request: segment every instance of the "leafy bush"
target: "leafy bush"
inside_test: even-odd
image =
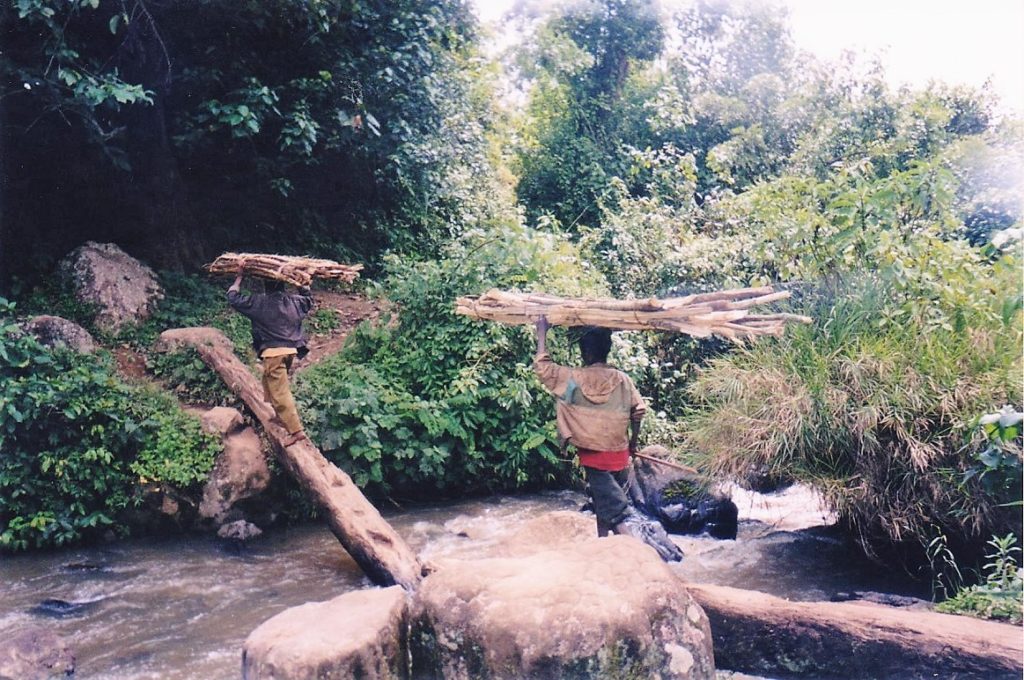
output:
[[[309,430],[326,454],[371,490],[418,495],[506,490],[546,484],[565,477],[569,469],[558,461],[552,403],[542,396],[530,366],[534,344],[532,329],[512,328],[455,315],[453,302],[458,295],[477,294],[493,286],[536,287],[573,294],[596,288],[599,278],[579,268],[575,249],[560,236],[526,229],[511,220],[497,232],[474,231],[448,246],[441,260],[418,262],[389,258],[382,291],[400,312],[378,326],[361,325],[342,353],[303,372],[296,382],[296,395]]]
[[[0,449],[0,549],[18,550],[66,544],[93,536],[108,528],[123,534],[129,530],[118,516],[135,501],[137,476],[187,487],[195,484],[211,468],[215,451],[212,440],[200,432],[198,420],[182,412],[172,400],[146,389],[129,386],[117,379],[108,359],[47,349],[30,336],[21,334],[10,315],[14,308],[0,299]]]
[[[133,399],[128,408],[127,415],[137,422],[143,433],[136,455],[128,467],[141,483],[153,482],[170,484],[181,490],[196,490],[206,479],[213,466],[215,457],[221,446],[217,438],[202,431],[197,418],[181,409],[177,402],[165,393],[149,388],[133,388]]]
[[[306,318],[304,324],[308,333],[315,334],[327,334],[339,327],[341,322],[337,312],[335,310],[327,308],[321,308],[314,311]]]
[[[1019,625],[1022,621],[1022,590],[1024,586],[1019,565],[1021,551],[1017,544],[1017,538],[1013,533],[1002,537],[996,537],[987,542],[992,549],[987,556],[989,562],[984,565],[984,578],[982,582],[960,591],[953,597],[937,605],[936,609],[941,612],[955,614],[964,614],[986,619],[1004,620],[1012,624]]]
[[[160,333],[171,328],[202,326],[212,326],[222,331],[232,342],[237,353],[244,358],[252,358],[250,325],[247,319],[232,310],[226,300],[226,285],[217,285],[205,277],[165,271],[158,276],[166,294],[151,315],[139,325],[125,330],[119,339],[130,343],[145,351],[150,350]]]
[[[146,361],[147,369],[165,386],[185,402],[192,404],[215,405],[230,405],[238,402],[237,396],[229,390],[219,375],[205,364],[193,348],[184,347],[171,352],[151,353]]]
[[[236,352],[244,361],[254,358],[251,342],[250,323],[245,317],[234,312],[226,302],[225,287],[216,285],[203,277],[162,271],[160,278],[166,294],[151,315],[139,325],[124,330],[118,339],[134,346],[145,355],[147,370],[182,400],[191,403],[217,405],[227,405],[237,402],[237,397],[226,387],[221,379],[203,363],[194,350],[185,348],[174,352],[159,353],[152,350],[159,333],[172,328],[200,326],[211,326],[220,330],[232,341]]]

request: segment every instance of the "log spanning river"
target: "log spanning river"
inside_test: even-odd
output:
[[[30,624],[49,627],[66,639],[76,656],[78,679],[238,679],[242,642],[260,623],[285,609],[309,601],[321,601],[370,584],[327,529],[319,524],[302,527],[270,531],[249,546],[236,550],[214,538],[199,537],[135,540],[96,547],[0,559],[0,633],[3,637]],[[921,595],[853,558],[824,524],[828,519],[805,489],[795,488],[767,496],[737,491],[734,497],[740,512],[741,527],[736,541],[721,541],[706,537],[675,537],[687,556],[677,568],[683,579],[762,591],[796,600],[828,600],[839,593],[862,590]],[[527,496],[490,498],[389,514],[389,521],[425,559],[479,556],[525,521],[551,511],[577,509],[584,498],[570,491]]]

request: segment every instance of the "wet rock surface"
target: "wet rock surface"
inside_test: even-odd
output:
[[[71,321],[58,316],[40,315],[31,318],[20,325],[23,331],[33,336],[42,344],[47,347],[54,348],[63,347],[81,353],[92,353],[97,349],[97,345],[91,334],[83,327]]]
[[[199,413],[200,424],[203,430],[208,433],[224,437],[244,427],[244,419],[239,409],[227,407],[218,406]]]
[[[675,534],[707,534],[718,539],[735,539],[738,527],[738,508],[726,493],[710,492],[704,488],[698,476],[641,458],[633,458],[629,494],[634,506],[648,517],[659,522],[666,531]],[[640,453],[651,457],[671,460],[671,453],[662,446],[647,446]]]
[[[153,271],[112,243],[99,243],[90,241],[76,249],[63,259],[58,267],[60,276],[69,283],[77,299],[84,304],[96,306],[97,311],[95,322],[97,326],[111,333],[117,333],[125,324],[137,323],[147,317],[159,300],[163,298],[163,291]]]
[[[729,669],[771,677],[827,678],[834,677],[909,680],[937,678],[1020,678],[1024,672],[1021,628],[1017,626],[864,602],[792,602],[763,593],[697,583],[690,589],[711,619],[717,663]]]
[[[630,537],[614,536],[548,548],[525,556],[446,562],[423,582],[414,597],[410,643],[415,677],[472,678],[652,677],[671,678],[714,678],[714,664],[708,620],[681,582],[652,549]]]
[[[203,489],[203,495],[198,510],[200,518],[220,524],[229,520],[232,509],[240,502],[257,496],[267,490],[271,482],[271,472],[264,453],[261,440],[253,428],[246,426],[240,412],[232,408],[218,407],[201,414],[200,419],[203,429],[208,432],[221,435],[223,448],[216,458],[214,466]]]
[[[217,533],[219,538],[231,541],[242,542],[248,541],[257,538],[262,535],[263,531],[253,524],[243,520],[237,520],[220,526]]]
[[[407,605],[405,591],[400,587],[351,592],[326,602],[306,604],[286,610],[267,621],[249,635],[243,648],[242,661],[244,680],[282,679],[297,680],[328,678],[398,679],[407,678],[406,631]]]
[[[40,680],[59,677],[71,677],[75,670],[75,657],[65,641],[52,631],[43,627],[32,627],[3,638],[0,642],[0,680]]]

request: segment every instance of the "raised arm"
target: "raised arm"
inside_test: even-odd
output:
[[[546,317],[542,316],[536,321],[537,337],[537,345],[533,365],[535,373],[546,389],[558,398],[565,394],[571,373],[570,369],[554,363],[547,352],[546,343],[549,324]]]
[[[545,316],[542,316],[535,322],[537,334],[536,338],[537,344],[535,355],[539,356],[546,353],[546,343],[547,333],[550,325]]]
[[[252,296],[241,293],[241,287],[243,275],[239,273],[227,292],[227,299],[232,308],[244,314],[248,312],[252,307]]]

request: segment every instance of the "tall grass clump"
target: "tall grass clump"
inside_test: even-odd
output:
[[[695,408],[690,415],[688,442],[714,473],[742,478],[765,474],[804,482],[818,489],[870,555],[891,547],[915,564],[923,564],[926,545],[941,533],[957,554],[977,559],[988,537],[1021,531],[1020,439],[1004,449],[1011,460],[993,473],[984,433],[977,427],[978,418],[1006,404],[1021,404],[1021,320],[1019,296],[992,295],[992,309],[957,310],[955,324],[929,324],[912,317],[892,323],[894,292],[878,277],[868,277],[831,295],[823,288],[805,299],[815,324],[793,329],[776,342],[765,342],[711,362],[689,389]]]

